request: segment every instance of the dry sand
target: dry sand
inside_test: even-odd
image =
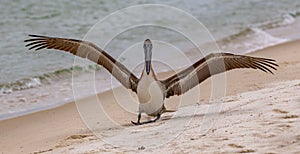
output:
[[[226,73],[227,82],[226,91],[226,96],[213,102],[223,101],[221,113],[206,110],[213,106],[215,110],[221,104],[209,103],[211,88],[211,80],[207,80],[184,97],[184,102],[177,112],[164,115],[161,120],[156,123],[140,126],[134,126],[130,124],[130,120],[136,120],[136,115],[127,112],[117,105],[111,91],[97,95],[104,107],[108,115],[122,127],[113,127],[101,130],[97,130],[96,135],[107,135],[99,138],[92,134],[82,121],[74,102],[56,108],[6,120],[0,122],[0,152],[5,153],[89,153],[116,152],[145,152],[154,153],[160,151],[171,153],[257,153],[276,153],[291,152],[300,153],[300,94],[300,40],[278,45],[249,54],[251,55],[276,59],[279,66],[278,71],[273,75],[253,70],[236,70]],[[181,97],[174,97],[167,100],[167,108],[176,109]],[[82,101],[86,107],[86,111],[93,113],[93,103],[92,98],[87,98]],[[105,122],[94,120],[97,124],[105,126]],[[199,93],[200,87],[200,96],[196,95],[198,100],[189,97]],[[169,73],[159,74],[162,78],[171,74]],[[127,100],[127,94],[123,93],[122,99]]]

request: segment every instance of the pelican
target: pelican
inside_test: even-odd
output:
[[[199,60],[192,65],[183,70],[178,73],[173,75],[166,79],[162,80],[158,80],[151,64],[152,52],[153,47],[150,39],[146,39],[143,44],[145,59],[144,68],[139,79],[122,64],[116,60],[106,52],[92,43],[86,41],[64,38],[51,37],[35,35],[29,35],[30,39],[27,39],[23,42],[28,42],[25,47],[30,47],[29,50],[33,49],[38,50],[46,48],[47,49],[53,49],[60,50],[71,53],[76,56],[82,57],[87,59],[102,66],[114,76],[122,85],[128,89],[130,89],[137,94],[139,102],[139,108],[137,122],[130,121],[135,125],[140,125],[157,121],[164,112],[174,112],[165,108],[164,103],[165,99],[175,95],[180,95],[185,93],[211,76],[217,74],[225,72],[233,69],[244,68],[258,69],[268,73],[274,73],[270,70],[276,70],[277,65],[273,59],[255,57],[243,55],[237,55],[229,53],[212,53]],[[144,113],[155,118],[142,122],[141,121],[141,114]]]

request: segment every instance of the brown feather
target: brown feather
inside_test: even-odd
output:
[[[28,35],[33,38],[25,40],[24,42],[28,42],[29,43],[24,46],[29,47],[29,50],[32,49],[40,50],[45,48],[50,49],[62,50],[83,58],[86,58],[100,65],[101,65],[111,73],[116,79],[120,81],[121,84],[127,88],[132,89],[132,91],[136,92],[136,91],[138,80],[135,75],[132,74],[125,66],[118,62],[112,57],[104,51],[95,45],[89,42],[79,40],[63,38],[57,38],[44,36],[34,35]],[[90,56],[92,52],[93,56],[91,56]],[[92,57],[94,56],[98,56],[96,57]]]
[[[228,71],[234,69],[243,68],[247,68],[258,69],[267,73],[274,73],[270,70],[276,70],[277,65],[273,59],[261,58],[242,55],[236,55],[229,53],[213,53],[215,54],[210,54],[196,62],[191,66],[184,70],[183,70],[176,74],[160,82],[165,86],[166,91],[165,93],[167,98],[174,95],[180,95],[188,91],[208,78],[213,75]]]

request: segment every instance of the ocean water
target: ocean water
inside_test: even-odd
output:
[[[147,0],[131,1],[82,1],[61,0],[43,1],[29,0],[25,1],[17,0],[1,0],[0,5],[1,20],[0,63],[0,120],[60,105],[73,99],[72,78],[79,82],[79,86],[82,90],[81,97],[108,90],[120,84],[111,81],[111,76],[102,68],[87,62],[74,65],[74,56],[60,52],[54,52],[50,50],[43,50],[39,52],[28,51],[23,41],[28,38],[27,34],[36,34],[79,39],[83,39],[85,35],[96,23],[115,11],[128,7],[141,4],[150,4]],[[152,0],[151,4],[164,4],[184,10],[204,24],[216,40],[222,51],[244,54],[262,48],[300,37],[295,28],[299,27],[300,1],[290,0],[285,1],[281,0],[215,0],[207,1],[203,0],[195,1],[190,0],[184,1],[175,0],[163,2]],[[170,43],[183,51],[190,51],[194,46],[180,35],[171,31],[154,27],[142,27],[131,31],[127,31],[117,36],[104,49],[117,58],[123,51],[149,36],[153,39]],[[166,60],[171,62],[181,56],[165,52],[158,56],[166,56]],[[170,68],[160,63],[155,63],[155,71],[166,71]],[[114,25],[105,27],[105,37],[114,34]],[[118,59],[125,62],[142,60],[138,55],[135,59],[123,58]],[[93,90],[86,87],[92,80],[98,81]],[[143,65],[139,65],[134,71],[138,77]],[[174,23],[180,23],[184,19],[178,19],[170,14],[170,18],[174,18]],[[184,67],[184,64],[178,64],[174,61],[176,68]],[[201,55],[191,57],[196,61]],[[123,20],[123,24],[127,24],[127,20]],[[281,30],[285,29],[283,34]]]

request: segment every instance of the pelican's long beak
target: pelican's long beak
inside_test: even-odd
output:
[[[151,62],[151,61],[146,61],[146,72],[148,76],[150,72]]]
[[[151,69],[151,65],[152,51],[152,44],[150,40],[148,39],[146,39],[144,43],[144,47],[145,61],[145,67],[147,75],[149,75]]]

